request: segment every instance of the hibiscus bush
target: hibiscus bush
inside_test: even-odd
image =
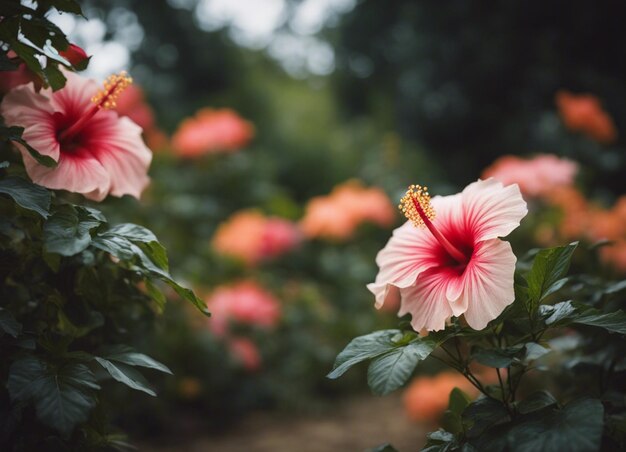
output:
[[[110,397],[110,380],[151,396],[156,394],[144,373],[172,373],[167,366],[131,347],[140,337],[151,332],[157,316],[164,309],[166,286],[207,314],[204,302],[170,276],[166,251],[149,229],[132,223],[110,223],[100,209],[82,197],[99,202],[109,195],[138,197],[148,182],[147,170],[152,154],[142,141],[140,128],[127,118],[107,109],[115,105],[115,98],[131,81],[125,74],[109,78],[100,92],[97,84],[72,72],[85,67],[88,58],[80,48],[70,45],[64,35],[45,17],[49,9],[80,14],[80,7],[73,1],[38,2],[36,6],[26,6],[15,0],[0,5],[3,70],[11,71],[5,80],[16,80],[0,104],[4,124],[0,130],[3,141],[0,150],[0,346],[2,353],[0,403],[0,444],[3,450],[87,450],[128,448],[123,435],[110,427],[108,409],[115,399]]]
[[[437,418],[444,407],[438,401],[449,392],[449,403],[441,421],[441,428],[429,434],[423,451],[466,450],[618,450],[626,445],[624,391],[626,314],[623,310],[626,283],[591,275],[597,249],[579,249],[578,242],[551,248],[533,249],[517,260],[509,244],[499,238],[513,232],[528,211],[517,184],[505,186],[491,178],[471,184],[461,194],[431,199],[425,188],[412,185],[399,206],[409,221],[396,231],[376,260],[380,268],[376,281],[367,287],[376,295],[377,304],[399,303],[399,315],[410,314],[411,319],[395,329],[382,330],[353,339],[337,357],[329,378],[338,378],[354,365],[368,360],[367,382],[374,394],[385,395],[404,385],[420,362],[430,358],[454,370],[467,381],[451,378],[431,382],[417,381],[406,395],[411,416],[417,419]],[[579,272],[569,272],[572,259]],[[395,450],[389,444],[379,450]]]

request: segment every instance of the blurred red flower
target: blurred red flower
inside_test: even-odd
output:
[[[598,98],[590,94],[575,94],[561,89],[556,95],[556,103],[561,117],[566,127],[573,131],[582,133],[602,144],[609,144],[613,142],[617,139],[617,131],[613,121],[609,114],[604,110]]]
[[[209,153],[233,152],[247,145],[254,136],[254,128],[251,123],[241,118],[237,113],[230,109],[222,109],[214,110],[207,107],[198,111],[195,116],[184,120],[179,126],[172,138],[172,147],[177,154],[183,157],[195,157]]]
[[[352,236],[359,225],[365,222],[369,222],[382,227],[388,227],[393,224],[395,217],[395,210],[388,197],[381,189],[376,187],[366,188],[359,181],[351,180],[335,187],[329,195],[312,198],[306,206],[305,214],[300,223],[304,235],[310,238],[322,238],[344,240]]]
[[[300,233],[295,224],[287,220],[276,217],[266,217],[261,212],[254,210],[244,210],[234,214],[226,221],[219,226],[212,240],[212,246],[218,253],[240,259],[251,266],[263,260],[280,256],[288,252],[297,246],[301,241]]]
[[[492,177],[506,185],[517,183],[522,193],[531,197],[536,197],[545,195],[557,187],[564,186],[571,186],[578,170],[578,165],[574,162],[567,159],[561,159],[554,155],[548,154],[542,154],[529,159],[524,159],[510,154],[499,158],[483,172],[481,177],[485,179]]]
[[[230,350],[235,359],[241,363],[245,369],[251,372],[260,369],[262,362],[261,356],[258,348],[254,342],[247,338],[238,337],[229,339],[228,344]]]
[[[207,306],[212,315],[207,321],[210,329],[218,336],[225,336],[229,330],[229,324],[232,322],[269,329],[276,327],[281,317],[281,307],[277,298],[255,281],[249,280],[244,280],[231,285],[218,286],[207,298]]]

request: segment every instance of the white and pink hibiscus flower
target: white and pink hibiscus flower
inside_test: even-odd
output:
[[[101,91],[96,81],[83,78],[73,73],[66,72],[67,83],[64,88],[56,92],[46,89],[36,92],[33,83],[15,88],[6,95],[0,105],[0,112],[8,126],[24,127],[23,139],[42,155],[50,157],[57,162],[56,167],[47,167],[37,162],[22,145],[17,145],[22,154],[26,171],[33,182],[48,188],[79,193],[92,200],[101,201],[109,194],[119,197],[127,194],[138,198],[149,182],[147,171],[153,155],[141,138],[142,129],[126,117],[121,117],[110,109],[115,107],[115,99],[133,80],[124,73],[109,77]]]
[[[412,314],[411,326],[417,331],[436,331],[444,329],[449,319],[463,315],[470,328],[481,330],[514,301],[514,275],[516,258],[509,243],[500,239],[518,227],[522,218],[527,214],[527,207],[517,185],[505,186],[493,179],[475,181],[460,193],[448,196],[437,196],[431,199],[426,188],[412,185],[401,201],[400,207],[409,220],[395,231],[386,246],[379,253],[376,260],[380,270],[374,282],[367,287],[376,297],[376,307],[380,308],[385,303],[400,300],[399,315]]]

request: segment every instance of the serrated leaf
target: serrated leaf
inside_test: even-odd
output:
[[[87,248],[91,242],[91,231],[102,224],[101,218],[93,213],[93,209],[86,209],[79,206],[64,205],[59,207],[57,211],[48,219],[44,225],[44,247],[46,252],[58,254],[64,256],[72,256],[81,252]]]
[[[20,178],[11,176],[0,180],[0,192],[9,196],[21,207],[35,212],[44,218],[48,218],[50,214],[49,210],[51,198],[50,192],[44,188]]]
[[[368,370],[368,384],[373,393],[379,395],[385,395],[399,388],[406,382],[413,372],[418,362],[427,358],[433,350],[437,347],[438,343],[427,338],[421,338],[405,346],[399,347],[381,356],[376,357],[370,364]]]
[[[157,238],[152,231],[142,226],[130,223],[123,223],[111,227],[107,232],[109,234],[121,236],[133,242],[139,242],[146,243],[158,241]]]
[[[566,274],[569,268],[571,257],[579,242],[574,242],[566,246],[544,249],[538,252],[534,259],[533,264],[527,278],[529,299],[533,305],[528,308],[532,310],[548,295],[552,293],[564,283],[561,280]]]
[[[96,400],[93,390],[99,388],[92,373],[86,365],[78,363],[69,363],[59,368],[52,368],[34,356],[26,356],[14,362],[11,366],[7,386],[12,401],[33,402],[39,419],[45,424],[56,429],[66,436],[70,434],[78,424],[86,421],[91,410],[96,405]]]
[[[341,376],[350,368],[358,363],[381,355],[397,347],[397,345],[392,340],[393,337],[401,334],[400,330],[392,329],[394,330],[384,330],[378,331],[353,339],[337,356],[332,370],[326,378],[335,379]]]
[[[151,389],[143,376],[131,367],[120,363],[116,363],[100,357],[95,357],[95,360],[110,374],[112,378],[124,384],[133,389],[144,392],[152,396],[156,396],[156,393]]]
[[[15,338],[21,333],[22,326],[9,311],[1,307],[0,308],[0,330],[5,333]]]
[[[171,370],[163,364],[144,354],[134,351],[131,347],[121,345],[107,347],[100,351],[100,355],[108,360],[115,361],[134,366],[138,366],[157,370],[165,373],[172,374]]]
[[[42,154],[37,150],[28,144],[22,137],[24,130],[22,127],[13,126],[11,127],[2,127],[0,128],[3,139],[18,143],[23,146],[38,163],[44,166],[53,168],[57,166],[58,163],[51,157]]]

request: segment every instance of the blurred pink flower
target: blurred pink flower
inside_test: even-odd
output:
[[[135,85],[131,85],[122,92],[116,102],[116,110],[120,116],[126,116],[129,118],[143,129],[143,136],[149,148],[156,151],[165,147],[168,141],[167,137],[158,127],[156,123],[154,113],[150,105],[146,102],[143,90]]]
[[[504,156],[496,160],[491,166],[484,170],[482,177],[486,179],[492,177],[506,185],[517,183],[522,193],[529,196],[534,197],[546,195],[556,187],[572,185],[579,166],[574,162],[566,159],[562,159],[550,154],[542,154],[530,159],[524,159],[510,155]]]
[[[227,334],[231,322],[269,329],[274,328],[278,323],[281,316],[281,309],[279,301],[268,291],[252,280],[245,280],[237,283],[216,288],[206,301],[212,316],[207,320],[210,329],[218,336],[223,336]]]
[[[177,154],[183,157],[195,157],[209,153],[232,152],[240,149],[248,144],[254,135],[254,128],[251,123],[243,119],[235,112],[229,109],[222,109],[214,110],[207,107],[198,111],[194,117],[188,118],[182,122],[172,138],[172,147]]]
[[[115,106],[115,98],[132,80],[124,74],[110,77],[105,84],[104,90],[99,92],[95,81],[82,78],[74,73],[66,72],[67,82],[66,87],[56,92],[46,89],[36,93],[32,84],[17,87],[5,96],[0,106],[0,112],[8,125],[24,127],[23,138],[43,155],[53,158],[58,164],[55,168],[46,167],[38,163],[22,145],[16,145],[22,153],[26,170],[33,182],[52,189],[60,189],[82,194],[92,200],[100,201],[110,194],[118,197],[128,194],[138,198],[149,181],[147,170],[153,156],[141,139],[141,128],[127,118],[120,118],[116,112],[107,110]]]
[[[306,236],[312,238],[318,237],[342,240],[350,238],[361,223],[370,222],[383,227],[388,227],[392,225],[395,217],[394,209],[389,199],[383,191],[377,187],[365,188],[360,182],[352,180],[335,187],[330,195],[312,198],[306,207],[305,214],[300,223],[301,228]]]
[[[255,210],[244,210],[236,213],[218,227],[212,241],[213,248],[219,253],[238,258],[250,265],[256,264],[263,260],[280,256],[295,248],[300,242],[300,234],[295,224],[287,220],[275,217],[267,217]]]
[[[262,362],[261,356],[258,348],[254,342],[247,338],[242,338],[238,337],[229,339],[228,345],[232,354],[243,366],[247,370],[251,372],[260,369]]]
[[[400,203],[409,221],[396,230],[386,246],[379,253],[376,260],[380,270],[374,283],[369,284],[368,289],[376,295],[376,307],[380,308],[390,297],[402,297],[399,315],[412,314],[412,327],[418,332],[424,328],[429,331],[442,330],[450,317],[463,315],[470,327],[480,330],[499,315],[514,299],[513,281],[516,259],[509,243],[499,239],[515,229],[528,211],[517,185],[505,186],[493,179],[475,181],[458,194],[432,198],[432,207],[427,191],[419,186],[412,186]]]
[[[577,95],[567,91],[563,90],[556,94],[556,103],[561,117],[564,123],[570,130],[583,133],[602,144],[609,144],[613,142],[617,139],[617,131],[613,121],[609,114],[603,109],[598,98],[590,94],[581,94]]]

